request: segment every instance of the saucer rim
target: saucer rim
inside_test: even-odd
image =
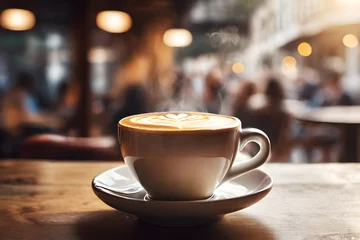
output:
[[[96,184],[96,178],[97,178],[106,172],[121,168],[129,168],[125,163],[123,166],[119,166],[106,170],[94,177],[91,184],[93,191],[99,191],[113,196],[119,198],[139,203],[148,203],[171,204],[179,204],[184,203],[188,204],[195,203],[193,204],[200,203],[204,204],[205,203],[209,204],[210,203],[228,201],[233,199],[237,199],[241,198],[254,196],[266,192],[270,192],[274,184],[274,180],[270,175],[263,171],[259,169],[255,169],[247,172],[233,179],[228,181],[229,182],[233,181],[239,177],[252,172],[256,171],[260,172],[268,177],[270,181],[267,186],[257,191],[248,193],[243,195],[222,199],[210,199],[188,200],[173,201],[163,200],[155,200],[147,201],[143,199],[137,199],[132,197],[128,197],[124,194],[118,193],[109,189],[107,189]],[[147,190],[143,189],[145,192]]]

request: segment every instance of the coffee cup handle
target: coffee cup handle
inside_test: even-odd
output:
[[[219,185],[238,176],[243,174],[260,166],[265,163],[269,156],[271,151],[271,147],[269,139],[266,134],[262,131],[258,129],[252,128],[248,128],[238,130],[238,141],[240,141],[240,144],[237,143],[237,145],[232,162],[234,162],[238,151],[241,151],[248,143],[253,142],[257,143],[260,147],[259,152],[252,158],[248,160],[244,161],[232,166],[223,179]]]

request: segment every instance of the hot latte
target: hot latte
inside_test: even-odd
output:
[[[121,153],[126,164],[150,197],[156,200],[192,200],[205,199],[211,196],[215,188],[225,181],[240,175],[257,167],[266,161],[270,152],[270,144],[265,134],[255,129],[241,129],[240,120],[234,117],[206,113],[190,112],[158,112],[129,116],[119,121],[118,128],[118,137]],[[232,166],[239,146],[254,141],[260,145],[261,150],[254,158],[236,166]]]
[[[158,131],[174,131],[209,130],[215,130],[236,128],[240,125],[240,121],[235,118],[219,115],[205,113],[173,112],[166,112],[164,113],[156,113],[135,115],[123,119],[118,123],[125,127],[139,129],[143,130]]]

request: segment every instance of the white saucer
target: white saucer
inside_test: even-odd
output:
[[[261,170],[254,170],[223,184],[216,190],[211,198],[205,200],[185,201],[159,201],[148,199],[145,190],[142,188],[126,166],[123,166],[108,170],[93,179],[92,183],[93,191],[103,202],[112,207],[121,211],[138,216],[142,220],[159,225],[172,226],[190,226],[207,223],[216,220],[226,214],[240,210],[250,206],[257,202],[268,194],[273,186],[273,182],[272,178]]]

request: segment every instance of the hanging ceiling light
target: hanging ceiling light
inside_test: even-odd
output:
[[[175,29],[170,29],[165,32],[163,36],[163,40],[166,45],[170,47],[185,47],[191,44],[192,40],[192,34],[187,30],[186,29],[174,28]]]
[[[131,28],[132,24],[132,20],[129,14],[126,13],[121,11],[102,11],[97,14],[96,21],[98,27],[103,30],[108,32],[115,33],[120,33],[128,31]]]
[[[36,21],[35,16],[32,12],[27,10],[21,9],[5,9],[1,14],[0,21],[1,19],[1,24],[3,28],[15,31],[21,31],[28,30],[34,27]]]

